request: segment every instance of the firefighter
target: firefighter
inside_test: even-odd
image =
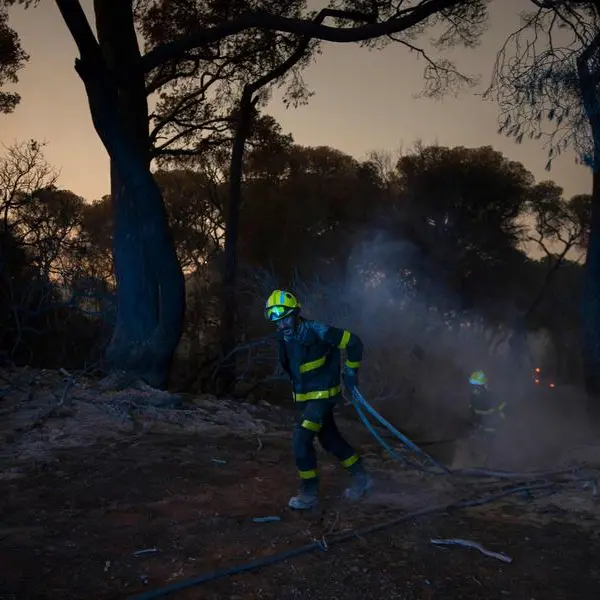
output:
[[[341,349],[347,354],[342,378],[347,389],[351,389],[358,384],[358,370],[362,360],[363,345],[359,337],[347,331],[300,317],[301,305],[293,294],[284,290],[274,290],[267,300],[265,308],[265,318],[276,326],[280,364],[291,380],[294,405],[298,409],[299,417],[293,432],[293,449],[295,461],[301,481],[300,492],[289,500],[291,509],[304,510],[312,508],[318,504],[319,480],[314,442],[315,436],[326,451],[335,456],[351,475],[353,484],[344,492],[347,500],[358,500],[372,488],[372,481],[356,451],[344,438],[339,431],[334,418],[334,409],[341,399]]]
[[[496,405],[493,394],[489,391],[487,377],[483,371],[477,370],[470,375],[469,382],[471,391],[470,398],[470,407],[474,424],[476,429],[475,436],[483,447],[484,459],[487,461],[498,426],[505,418],[504,410],[505,406],[505,402]]]

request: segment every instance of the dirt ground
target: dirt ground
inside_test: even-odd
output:
[[[105,393],[84,382],[75,383],[57,373],[22,371],[1,374],[0,388],[0,600],[45,599],[124,599],[319,541],[319,549],[259,569],[214,579],[170,594],[168,598],[185,599],[439,599],[589,600],[600,598],[600,505],[594,480],[599,471],[593,463],[580,472],[546,478],[486,479],[422,474],[387,459],[355,420],[342,421],[341,427],[361,447],[378,487],[368,500],[351,506],[339,499],[347,478],[340,468],[321,453],[324,493],[321,508],[307,515],[289,511],[287,501],[297,484],[290,451],[289,428],[293,413],[274,407],[237,404],[208,398],[186,398],[182,409],[140,409],[136,402],[145,392]],[[449,510],[407,519],[376,532],[357,534],[335,544],[338,534],[387,522],[423,509],[486,496],[514,486],[530,489],[475,508]],[[463,546],[433,544],[431,539],[468,539],[511,558],[508,563]],[[273,522],[254,522],[256,517],[279,517]]]

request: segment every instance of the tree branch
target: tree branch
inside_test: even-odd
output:
[[[156,158],[161,157],[187,157],[196,156],[214,147],[220,147],[226,139],[220,137],[215,140],[210,138],[204,138],[198,141],[195,147],[191,148],[171,148],[169,147],[183,137],[192,135],[198,131],[204,129],[205,124],[200,124],[196,127],[190,128],[159,146],[155,147],[152,152],[152,156]]]
[[[289,33],[304,37],[339,43],[347,43],[363,41],[407,30],[440,11],[449,9],[459,4],[464,0],[424,0],[408,12],[379,23],[370,23],[356,27],[345,27],[327,26],[312,20],[299,19],[275,15],[262,11],[249,12],[240,17],[209,28],[204,29],[196,34],[162,45],[145,54],[141,60],[141,68],[147,72],[170,60],[177,59],[190,50],[212,43],[252,28]],[[356,13],[348,11],[335,11],[327,9],[329,16],[356,20]]]
[[[247,85],[244,91],[251,95],[258,90],[285,74],[297,63],[302,59],[307,50],[312,38],[307,36],[303,38],[296,49],[286,60],[266,74],[252,83]],[[351,13],[332,9],[322,9],[314,19],[314,24],[320,24],[328,17],[341,17],[340,13],[344,13],[342,17],[354,20],[364,21],[368,21],[372,18],[368,15],[356,12]]]
[[[533,4],[543,9],[557,9],[566,4],[568,0],[530,0]],[[582,1],[581,3],[583,4],[586,2]]]
[[[85,57],[90,60],[96,60],[103,65],[103,58],[98,43],[81,5],[80,0],[55,0],[64,21],[72,35],[79,51],[81,57]]]
[[[160,65],[153,78],[148,81],[146,88],[146,94],[150,95],[154,93],[164,86],[182,77],[192,77],[197,71],[200,65],[203,61],[210,62],[220,59],[219,52],[215,53],[209,51],[198,56],[190,56],[188,53],[179,60]],[[191,63],[187,70],[184,68],[187,63]],[[182,71],[178,71],[181,66]]]

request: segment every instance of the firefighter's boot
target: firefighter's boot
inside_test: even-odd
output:
[[[295,510],[308,510],[314,508],[318,503],[318,480],[304,480],[301,485],[299,493],[291,498],[288,503],[289,507]]]
[[[350,487],[345,490],[345,498],[350,501],[358,501],[370,492],[373,487],[373,481],[371,477],[361,465],[355,471],[351,472],[352,480]]]

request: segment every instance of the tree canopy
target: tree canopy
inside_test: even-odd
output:
[[[487,26],[487,0],[425,0],[418,2],[339,0],[319,11],[311,11],[304,0],[289,2],[230,2],[226,0],[98,0],[94,3],[97,37],[92,31],[78,0],[55,0],[81,54],[75,66],[86,88],[93,123],[111,158],[111,194],[89,205],[53,183],[11,196],[11,234],[24,248],[34,271],[74,286],[76,281],[102,281],[103,289],[117,291],[117,321],[109,351],[114,368],[163,386],[183,325],[186,277],[221,273],[223,322],[233,323],[237,260],[247,269],[270,268],[282,281],[317,271],[337,278],[348,272],[355,246],[379,230],[411,246],[410,258],[398,255],[393,277],[450,316],[476,312],[494,324],[509,320],[509,311],[533,315],[553,286],[554,274],[567,263],[570,250],[593,247],[594,229],[588,225],[593,204],[586,195],[566,201],[560,189],[545,181],[537,185],[527,169],[490,148],[419,147],[385,166],[374,156],[362,161],[331,147],[299,147],[263,110],[275,86],[284,86],[284,100],[290,107],[307,101],[311,94],[301,77],[303,68],[318,57],[321,42],[359,43],[373,49],[396,43],[424,58],[424,94],[435,97],[478,79],[451,62],[447,51],[455,46],[476,47]],[[504,68],[509,46],[499,56],[495,80],[502,111],[516,111],[501,124],[519,139],[528,132],[542,136],[525,110],[539,110],[538,99],[551,103],[569,97],[577,105],[574,72],[581,84],[582,54],[592,48],[596,14],[591,2],[533,2],[534,10],[523,18],[525,26],[513,39],[519,44],[526,31],[550,33],[557,22],[573,33],[573,61],[553,43],[546,58],[564,59],[550,68],[530,44],[517,65],[533,64],[533,69]],[[533,263],[520,250],[527,240],[547,249],[546,270],[536,263],[538,287],[521,293]],[[554,131],[554,153],[566,144]],[[26,58],[24,54],[12,67],[13,76]],[[567,108],[556,123],[574,115]],[[580,113],[590,119],[589,102]],[[595,69],[587,56],[588,75]],[[534,229],[523,224],[533,217]]]
[[[556,288],[563,280],[562,268],[568,269],[575,286],[580,285],[581,267],[564,260],[557,266],[555,254],[540,262],[531,261],[520,249],[522,241],[538,235],[548,247],[567,232],[562,215],[586,214],[586,198],[563,199],[560,188],[550,182],[536,183],[528,170],[490,148],[453,148],[419,145],[400,156],[385,172],[372,159],[358,160],[332,147],[299,147],[273,120],[257,121],[264,124],[254,133],[262,142],[251,145],[245,170],[239,254],[244,277],[238,293],[260,297],[262,288],[255,286],[257,275],[266,269],[279,285],[294,285],[320,276],[331,291],[364,273],[367,282],[386,274],[388,291],[406,296],[444,316],[448,323],[477,318],[493,328],[512,328],[515,314],[538,301],[527,328],[548,328],[562,344],[573,345],[561,311],[568,311],[569,327],[578,324],[577,308]],[[5,325],[3,345],[22,349],[12,353],[19,360],[31,360],[31,349],[44,331],[53,331],[46,316],[67,310],[97,329],[70,341],[81,357],[96,353],[114,327],[114,283],[112,258],[114,205],[109,195],[90,204],[55,185],[53,168],[45,162],[41,146],[32,143],[16,145],[4,158],[0,173],[5,173],[3,197],[12,201],[7,220],[14,262],[24,275],[19,292],[3,270],[3,297],[8,311],[18,309],[19,320]],[[215,350],[218,316],[219,263],[222,259],[228,171],[219,170],[217,154],[205,169],[173,168],[154,173],[164,199],[178,258],[185,270],[188,306],[183,338],[189,382]],[[246,305],[237,336],[254,331],[261,313]],[[521,220],[526,215],[538,215],[529,228]],[[28,282],[51,281],[51,289]],[[585,246],[585,236],[578,236],[576,244]],[[348,312],[356,311],[349,295]],[[21,327],[21,343],[13,335]],[[201,385],[209,385],[209,378],[200,377]],[[379,249],[360,254],[363,247]],[[85,352],[80,346],[94,342]],[[387,242],[376,241],[385,233]]]
[[[531,9],[522,14],[520,28],[510,35],[498,53],[491,86],[486,93],[498,101],[500,108],[500,131],[520,141],[526,137],[542,141],[548,152],[548,170],[553,158],[570,148],[574,150],[580,160],[591,165],[593,160],[593,136],[582,89],[596,90],[598,81],[583,82],[580,77],[590,61],[594,73],[593,78],[597,80],[597,62],[600,25],[600,14],[597,4],[590,0],[531,1]],[[594,112],[597,112],[598,101],[593,99]]]
[[[1,89],[8,84],[15,84],[18,80],[18,72],[30,58],[23,48],[17,33],[11,28],[8,21],[9,17],[8,8],[18,4],[28,7],[37,4],[40,0],[0,0],[0,113],[12,113],[22,97],[16,92],[8,92]]]
[[[578,161],[590,167],[593,173],[593,184],[589,212],[589,222],[585,230],[587,245],[585,264],[585,284],[582,289],[583,337],[582,351],[585,358],[587,389],[591,396],[600,396],[600,249],[600,87],[599,53],[600,45],[600,6],[593,0],[531,0],[531,10],[523,14],[521,26],[509,38],[498,54],[493,80],[488,93],[494,95],[501,107],[500,130],[520,143],[527,134],[530,138],[543,139],[548,151],[547,170],[551,168],[553,158],[569,148],[575,151]],[[583,207],[572,204],[571,216],[575,216]]]

